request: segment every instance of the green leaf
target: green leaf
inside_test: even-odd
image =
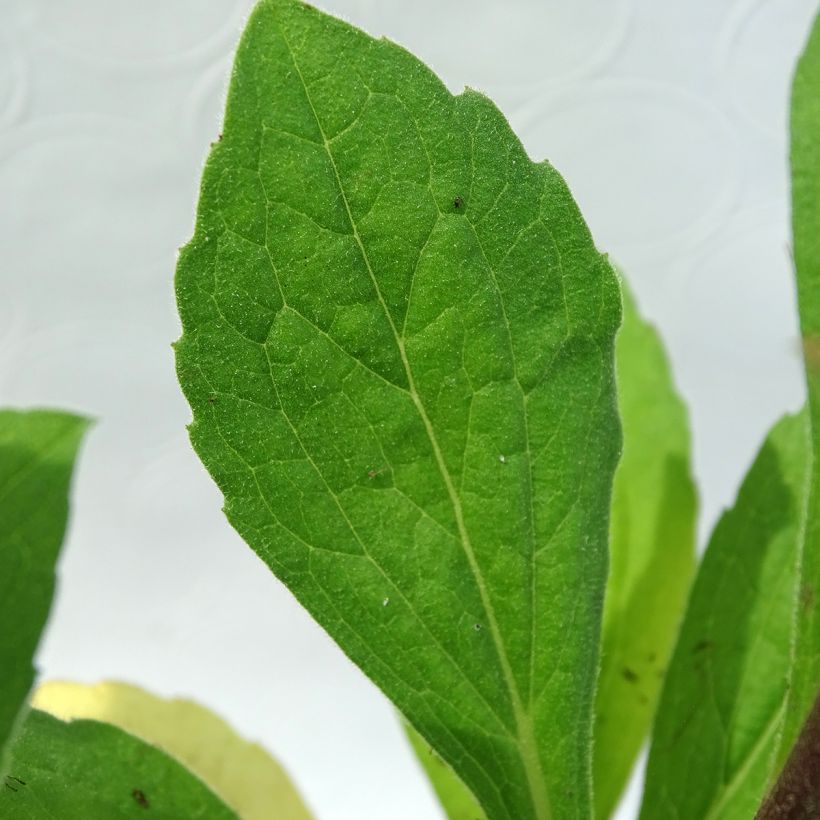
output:
[[[1,410],[0,416],[0,620],[4,627],[0,632],[0,775],[5,773],[9,741],[34,679],[33,657],[49,612],[55,583],[54,570],[66,526],[69,485],[77,449],[87,426],[87,420],[65,413],[41,410],[29,411]]]
[[[253,12],[238,51],[223,132],[205,167],[195,236],[180,257],[176,291],[184,332],[176,350],[179,379],[193,410],[192,443],[225,495],[225,512],[234,526],[348,654],[384,691],[476,795],[490,818],[581,817],[590,813],[590,739],[607,550],[608,510],[620,439],[613,384],[613,338],[621,315],[617,281],[606,259],[598,254],[570,193],[551,165],[531,163],[498,109],[473,90],[454,97],[426,67],[396,45],[366,35],[295,0],[265,0]]]
[[[623,282],[624,320],[615,342],[619,408],[623,427],[623,453],[615,475],[610,526],[610,568],[604,612],[601,673],[597,692],[593,775],[596,817],[608,818],[615,807],[649,729],[653,717],[664,672],[678,632],[695,565],[697,499],[690,466],[690,444],[685,406],[675,389],[662,343],[655,329],[642,319],[626,286]]]
[[[793,648],[795,607],[808,454],[805,414],[786,417],[773,428],[743,482],[735,504],[718,522],[698,572],[685,618],[663,688],[649,756],[641,818],[697,818],[705,820],[747,820],[755,814],[772,775],[780,734],[783,728],[789,682],[794,663]]]
[[[135,686],[117,682],[105,682],[92,685],[60,681],[50,681],[37,687],[31,705],[63,720],[90,719],[111,724],[157,747],[182,764],[202,781],[244,820],[270,820],[273,811],[277,820],[308,820],[311,816],[285,771],[262,747],[241,737],[216,714],[189,700],[160,698]]]
[[[236,820],[236,815],[181,765],[163,753],[111,725],[94,721],[81,720],[65,723],[41,711],[30,710],[13,744],[10,773],[0,791],[0,815],[6,820],[47,820],[75,818],[86,820],[120,820],[125,818],[148,817],[158,820]]]
[[[405,723],[404,727],[413,750],[432,786],[448,820],[485,820],[486,816],[473,795],[446,762],[442,760],[430,746],[410,725]]]
[[[815,22],[805,50],[798,64],[792,89],[791,122],[792,222],[797,291],[808,390],[809,424],[812,457],[809,476],[805,535],[801,540],[801,605],[798,610],[795,665],[782,744],[778,757],[779,764],[785,760],[815,699],[820,681],[820,613],[816,602],[820,591],[820,15]]]

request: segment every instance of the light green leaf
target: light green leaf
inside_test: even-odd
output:
[[[442,760],[430,746],[410,725],[405,723],[404,727],[413,750],[432,786],[448,820],[485,820],[486,816],[473,795],[446,762]]]
[[[37,687],[31,705],[62,720],[89,719],[109,723],[157,747],[182,764],[202,781],[244,820],[307,820],[311,816],[285,771],[262,747],[241,737],[223,720],[212,712],[189,700],[161,698],[135,686],[117,682],[105,682],[92,685],[60,681],[49,681]]]
[[[772,776],[793,664],[794,609],[808,450],[805,414],[786,417],[773,428],[741,486],[736,503],[718,522],[698,572],[685,618],[664,685],[650,751],[641,818],[697,818],[701,820],[747,820],[754,815]]]
[[[778,757],[779,764],[785,760],[813,703],[820,684],[820,613],[816,602],[820,591],[820,15],[815,22],[805,50],[798,64],[792,90],[791,121],[792,221],[797,290],[807,381],[812,459],[809,470],[806,526],[801,543],[801,605],[798,609],[795,665],[782,744]]]
[[[108,724],[84,720],[66,723],[34,708],[27,715],[13,744],[10,773],[0,791],[0,816],[6,820],[122,820],[126,818],[149,817],[155,820],[236,820],[236,815],[181,765],[159,750]]]
[[[680,624],[695,565],[696,518],[697,500],[690,469],[690,444],[685,406],[676,391],[662,344],[655,329],[640,317],[628,288],[623,284],[624,321],[616,339],[616,365],[619,407],[623,428],[623,453],[615,474],[610,527],[610,572],[607,584],[602,645],[602,665],[597,694],[593,775],[596,817],[607,818],[614,809],[651,724],[663,676]]]
[[[357,664],[390,696],[417,730],[455,770],[494,820],[581,816],[590,814],[590,738],[607,549],[608,509],[620,439],[613,385],[613,338],[621,315],[617,281],[607,260],[598,254],[565,184],[547,163],[532,164],[493,103],[472,90],[455,97],[410,54],[292,0],[264,0],[250,18],[235,64],[222,140],[213,149],[204,173],[196,233],[178,262],[177,292],[184,333],[176,351],[179,378],[193,409],[192,443],[224,493],[229,520]]]
[[[0,775],[5,773],[9,741],[34,679],[33,657],[49,612],[55,583],[54,569],[62,541],[68,512],[68,490],[77,449],[87,425],[87,420],[61,412],[40,410],[28,411],[1,410],[0,415],[0,567],[0,621],[4,626],[0,632]]]

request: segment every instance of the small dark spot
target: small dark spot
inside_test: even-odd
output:
[[[145,794],[141,789],[136,788],[132,790],[131,794],[136,803],[143,808],[148,809],[150,805],[148,798]]]
[[[475,623],[473,629],[478,632],[479,631],[482,629],[482,625],[479,623]]]
[[[215,404],[217,401],[217,396],[215,395],[210,395],[208,398],[208,402],[211,404]]]
[[[10,775],[6,775],[4,778],[4,784],[5,788],[15,793],[19,791],[18,786],[24,786],[27,784],[23,780],[17,777]]]
[[[697,654],[705,650],[710,649],[714,647],[714,642],[707,639],[703,639],[696,643],[693,648],[692,651],[693,654]]]
[[[624,679],[630,683],[635,683],[638,681],[639,677],[635,671],[628,667],[623,667],[621,671]]]
[[[454,198],[453,203],[454,208],[459,211],[463,209],[464,205],[464,200],[462,196],[459,195]]]
[[[217,137],[217,141],[220,142],[222,141],[223,137],[223,133],[221,132],[219,132]]]
[[[650,664],[655,662],[657,658],[657,656],[655,652],[649,652],[647,656],[647,660]]]

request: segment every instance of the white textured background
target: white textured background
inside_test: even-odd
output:
[[[161,693],[190,695],[219,711],[246,735],[259,739],[285,762],[320,820],[423,820],[440,816],[384,698],[350,664],[231,530],[220,513],[221,499],[188,446],[184,426],[190,415],[175,383],[170,342],[179,335],[171,288],[176,248],[190,236],[200,168],[209,143],[217,135],[231,53],[250,3],[243,0],[0,0],[0,405],[63,405],[99,418],[81,460],[59,596],[39,661],[46,675],[91,681],[111,677],[135,681]],[[548,157],[568,179],[601,247],[625,268],[646,312],[659,325],[670,350],[679,384],[690,405],[705,532],[732,495],[765,430],[782,411],[798,407],[803,398],[789,252],[786,119],[789,76],[818,0],[323,0],[318,4],[377,34],[387,34],[429,62],[456,92],[466,83],[489,93],[507,114],[534,158]],[[622,813],[634,817],[634,797]]]

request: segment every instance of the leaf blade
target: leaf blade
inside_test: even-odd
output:
[[[589,802],[589,737],[605,556],[607,503],[619,440],[612,388],[612,337],[620,317],[617,284],[607,263],[597,253],[565,185],[549,166],[531,164],[498,111],[475,91],[453,98],[430,72],[405,52],[291,1],[258,5],[240,45],[222,138],[205,169],[196,236],[179,260],[177,290],[184,331],[176,352],[180,381],[194,411],[191,441],[224,492],[229,520],[357,663],[384,689],[497,817],[547,817],[563,810],[584,812]]]
[[[798,304],[807,387],[811,460],[807,483],[807,506],[805,530],[801,537],[800,603],[796,611],[797,632],[795,646],[795,665],[778,763],[782,765],[796,740],[817,694],[820,677],[820,636],[815,590],[820,589],[820,455],[820,362],[817,342],[820,337],[820,247],[817,238],[820,221],[820,114],[817,101],[820,84],[820,15],[815,20],[804,51],[798,63],[793,82],[790,114],[792,206],[792,227]]]
[[[159,750],[106,723],[84,720],[65,723],[46,713],[34,709],[29,711],[13,744],[10,775],[0,793],[0,814],[9,820],[52,820],[57,817],[82,817],[91,820],[117,820],[142,816],[148,809],[150,816],[169,820],[185,817],[194,820],[236,820],[236,815],[180,764]]]
[[[68,512],[68,491],[77,451],[88,423],[85,419],[62,412],[41,410],[24,411],[2,410],[0,414],[0,548],[4,569],[0,577],[5,581],[0,589],[0,620],[10,626],[0,632],[0,667],[3,671],[0,698],[0,775],[5,772],[5,759],[13,730],[34,681],[33,657],[49,612],[55,584],[54,568],[63,538]]]
[[[735,505],[722,516],[712,535],[698,573],[664,686],[650,750],[641,820],[677,815],[710,818],[739,818],[753,816],[772,777],[793,665],[792,647],[796,581],[799,570],[799,545],[805,494],[807,417],[805,413],[784,417],[770,432],[741,486]]]
[[[613,812],[650,726],[661,687],[662,675],[673,649],[695,567],[697,497],[690,465],[690,441],[685,407],[675,387],[661,339],[653,327],[641,317],[626,283],[622,281],[624,320],[616,340],[616,369],[624,445],[614,482],[610,531],[610,568],[604,612],[600,678],[597,690],[593,778],[597,817],[606,818]]]

